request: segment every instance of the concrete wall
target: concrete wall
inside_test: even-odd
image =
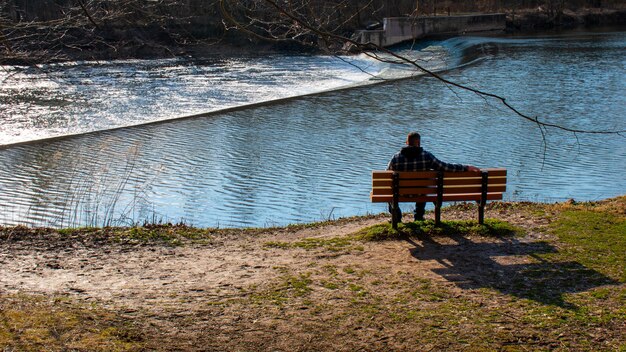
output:
[[[504,30],[506,26],[506,14],[488,14],[486,15],[442,16],[434,16],[413,18],[409,17],[401,17],[385,18],[383,24],[383,30],[364,30],[358,32],[360,43],[370,43],[385,47],[400,43],[406,41],[420,38],[431,35],[457,34]]]

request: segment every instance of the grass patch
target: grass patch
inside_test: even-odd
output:
[[[346,224],[357,220],[368,219],[374,219],[379,217],[381,215],[373,214],[356,216],[347,217],[343,217],[336,219],[331,219],[323,220],[315,222],[307,223],[290,224],[284,227],[279,227],[267,228],[267,230],[285,230],[289,232],[295,232],[304,229],[316,229],[321,228],[327,226],[331,226],[341,224]]]
[[[571,259],[575,259],[582,264],[600,272],[622,283],[626,283],[626,217],[617,215],[612,212],[583,209],[572,209],[563,211],[551,226],[551,231],[558,236],[559,240],[567,245],[559,253]]]
[[[279,282],[265,289],[257,290],[257,287],[252,287],[253,291],[250,297],[253,302],[260,305],[270,302],[274,304],[281,305],[293,298],[302,298],[308,295],[312,290],[311,285],[313,282],[310,273],[301,273],[297,275],[285,275],[281,277]]]
[[[83,234],[97,233],[101,229],[97,227],[82,227],[78,228],[67,228],[55,230],[61,235],[66,236],[72,236],[78,233]]]
[[[188,242],[197,243],[210,243],[214,233],[229,233],[234,230],[225,230],[194,228],[183,224],[163,224],[153,225],[147,224],[143,226],[127,227],[109,227],[99,228],[91,227],[58,229],[46,228],[29,228],[24,226],[6,227],[0,227],[0,240],[16,242],[29,242],[33,244],[44,245],[48,244],[59,245],[67,242],[98,246],[109,243],[138,244],[153,244],[180,245]],[[246,230],[238,230],[241,232]]]
[[[126,229],[119,229],[114,232],[114,241],[119,242],[148,243],[161,243],[175,246],[180,245],[185,241],[189,241],[205,243],[211,241],[210,230],[194,228],[184,225],[167,225],[148,225],[141,227],[134,227]]]
[[[337,283],[325,280],[322,280],[321,283],[322,287],[326,288],[330,290],[336,290],[340,288],[338,284]]]
[[[486,219],[483,225],[474,220],[452,221],[442,221],[440,226],[435,226],[435,222],[432,220],[398,224],[398,229],[394,230],[390,224],[379,224],[363,229],[356,234],[356,238],[366,241],[370,241],[393,240],[420,236],[424,235],[433,236],[463,236],[474,235],[496,237],[500,237],[511,236],[523,233],[522,229],[514,226],[504,221],[493,219]]]
[[[305,238],[305,239],[293,242],[277,241],[272,241],[264,243],[264,248],[275,248],[284,249],[299,248],[307,250],[322,248],[326,250],[335,252],[352,248],[353,239],[348,237],[336,237],[332,238]],[[355,247],[352,249],[362,249],[362,247]]]
[[[310,273],[302,274],[296,276],[288,276],[285,281],[284,289],[291,292],[294,296],[299,297],[305,296],[312,290],[310,286],[312,282],[310,278]]]
[[[0,351],[88,351],[135,351],[142,350],[145,346],[144,337],[139,329],[120,317],[114,314],[98,308],[76,304],[67,299],[20,295],[18,296],[0,296]]]

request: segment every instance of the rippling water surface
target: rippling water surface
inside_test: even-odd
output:
[[[420,130],[424,146],[445,161],[507,167],[509,172],[507,199],[548,201],[568,199],[594,200],[626,193],[626,138],[614,135],[587,135],[548,130],[545,139],[537,126],[517,116],[497,102],[446,86],[433,79],[422,77],[380,82],[380,78],[401,78],[412,74],[366,58],[339,59],[307,56],[261,58],[197,63],[173,61],[106,63],[72,63],[64,67],[4,68],[5,75],[0,92],[0,144],[6,145],[0,149],[0,224],[63,226],[126,224],[143,221],[184,221],[199,226],[243,227],[280,225],[384,211],[383,205],[369,203],[370,170],[384,168],[390,156],[402,146],[407,131]],[[581,129],[626,130],[626,56],[626,32],[611,32],[535,38],[502,39],[465,37],[427,43],[411,54],[433,69],[452,68],[444,73],[445,78],[502,95],[520,110],[548,121]],[[223,108],[297,96],[290,100],[220,112]],[[210,111],[207,115],[144,125],[140,124]],[[74,133],[72,137],[21,144],[13,143]],[[80,133],[130,125],[136,126],[85,134]],[[329,90],[323,94],[299,96]]]

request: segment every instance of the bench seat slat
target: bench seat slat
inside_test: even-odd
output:
[[[398,191],[399,195],[401,196],[422,195],[437,194],[437,190],[436,185],[432,187],[400,187]],[[444,186],[444,196],[448,194],[466,194],[481,193],[482,189],[481,185],[476,185],[472,186],[456,186],[450,187]],[[372,187],[372,195],[393,195],[393,190],[391,186],[385,186],[383,187]],[[506,191],[506,184],[489,184],[487,187],[487,193],[501,192],[501,193]]]
[[[437,190],[436,186],[432,187],[400,187],[398,191],[399,195],[413,195],[432,194],[436,194]]]
[[[473,193],[471,194],[445,194],[443,197],[443,201],[481,201],[481,193]],[[400,196],[398,199],[399,202],[434,202],[438,199],[436,195],[430,195],[426,196],[416,196],[412,197],[404,196]],[[371,201],[375,203],[378,202],[393,202],[393,195],[371,195]],[[499,200],[503,199],[503,193],[497,192],[492,193],[487,193],[487,200]]]
[[[399,195],[404,196],[410,196],[432,194],[437,194],[437,189],[433,187],[430,188],[426,187],[415,187],[413,188],[401,188],[398,193]],[[390,187],[373,187],[371,194],[376,195],[389,195],[389,196],[393,195],[393,189]]]

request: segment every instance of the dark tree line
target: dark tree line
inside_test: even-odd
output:
[[[0,33],[3,47],[2,61],[31,63],[64,60],[75,58],[97,58],[102,56],[111,58],[129,56],[129,50],[137,51],[149,43],[153,45],[170,46],[183,37],[177,31],[176,21],[185,21],[185,18],[176,16],[173,11],[180,6],[177,0],[150,1],[144,0],[131,0],[109,1],[78,0],[34,1],[22,0],[10,0],[2,3],[0,19]]]
[[[313,34],[296,27],[296,23],[307,23],[315,27],[347,37],[353,32],[381,21],[384,17],[405,16],[427,16],[448,13],[509,11],[513,13],[529,9],[538,10],[553,17],[569,8],[601,6],[622,8],[626,6],[617,0],[480,0],[474,1],[440,0],[281,0],[274,4],[296,17],[291,27],[285,23],[285,15],[270,3],[260,0],[242,0],[230,1],[206,0],[0,0],[0,63],[36,63],[80,58],[85,59],[166,56],[184,55],[191,46],[203,47],[207,50],[219,50],[210,46],[215,44],[226,45],[260,45],[259,38],[268,39],[267,35],[293,39],[289,45],[283,39],[280,48],[298,48],[302,44],[317,49],[337,49],[336,45],[330,45]]]

